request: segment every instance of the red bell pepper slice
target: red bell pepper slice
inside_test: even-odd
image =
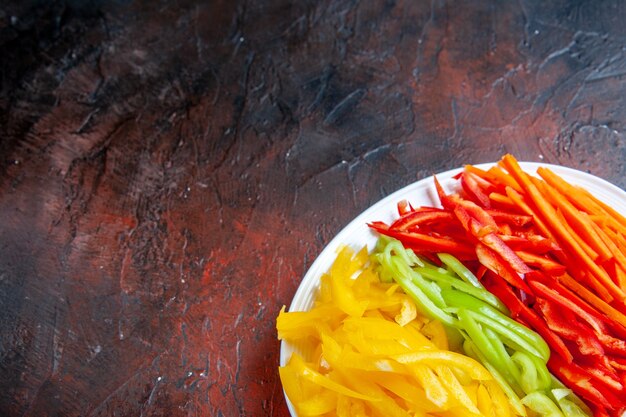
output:
[[[591,411],[593,416],[596,417],[610,417],[610,416],[606,410],[605,408],[595,406],[592,404],[590,408]]]
[[[488,226],[474,219],[466,209],[460,205],[457,205],[453,210],[454,215],[461,225],[465,231],[470,232],[470,235],[476,238],[479,238],[489,233],[493,233],[498,230],[497,225],[490,225]]]
[[[526,281],[536,295],[544,298],[562,307],[563,309],[571,311],[588,324],[597,333],[605,334],[606,330],[605,324],[597,313],[584,307],[584,304],[581,305],[580,300],[559,283],[552,280],[548,281],[548,278],[537,272],[533,272],[526,275]],[[546,285],[550,281],[551,288]]]
[[[529,252],[523,251],[515,251],[516,255],[526,264],[537,268],[549,275],[559,276],[566,272],[566,267],[563,265],[547,257],[541,255],[537,255]]]
[[[524,323],[529,327],[541,335],[551,348],[552,352],[562,358],[567,363],[573,362],[573,356],[561,338],[549,329],[547,325],[539,315],[521,301],[510,286],[506,283],[502,277],[496,274],[487,272],[482,281],[486,288],[500,299],[510,311],[513,318]]]
[[[597,387],[603,387],[608,390],[612,390],[616,392],[621,392],[624,388],[620,379],[607,358],[604,350],[594,333],[577,321],[575,316],[570,312],[562,308],[557,309],[548,301],[538,298],[535,304],[535,308],[542,312],[545,319],[550,329],[567,340],[571,341],[578,348],[577,363],[582,366],[589,375],[593,377]]]
[[[558,309],[550,302],[542,298],[538,298],[532,308],[541,313],[549,329],[565,339],[575,343],[578,349],[583,356],[603,357],[605,353],[603,348],[593,333],[587,328],[577,321],[575,316],[570,312],[562,308]]]
[[[561,285],[558,281],[550,283],[553,288],[549,288],[542,284],[537,285],[535,276],[527,277],[527,281],[533,290],[539,295],[551,300],[565,309],[571,311],[592,328],[598,340],[606,352],[612,354],[626,357],[626,342],[623,338],[623,334],[616,333],[621,339],[615,337],[609,334],[611,330],[612,332],[623,328],[606,317],[600,315],[595,311]]]
[[[453,208],[453,212],[456,218],[464,229],[467,231],[471,228],[470,224],[472,220],[472,219],[468,212],[463,208],[458,206],[457,206]]]
[[[591,327],[595,330],[598,335],[608,336],[608,333],[612,333],[621,338],[626,340],[626,327],[620,323],[601,313],[589,304],[578,295],[566,287],[561,282],[565,275],[557,278],[557,280],[550,279],[540,274],[530,274],[529,279],[538,281],[549,287],[563,297],[573,304],[569,308],[583,311],[585,313],[579,313],[584,320],[588,322]]]
[[[413,208],[410,203],[406,200],[402,200],[397,203],[397,209],[400,216],[403,216],[413,211]]]
[[[390,225],[390,229],[404,231],[434,222],[451,221],[456,220],[451,212],[435,208],[419,208],[399,218]]]
[[[482,243],[500,255],[505,262],[519,274],[523,274],[532,271],[519,257],[512,249],[508,246],[494,233],[490,233],[485,235],[480,239]]]
[[[454,209],[461,207],[466,211],[468,216],[476,220],[481,226],[493,228],[495,231],[497,228],[497,224],[495,220],[482,208],[473,202],[462,198],[458,195],[450,195],[449,199]]]
[[[563,382],[578,395],[596,407],[603,408],[611,412],[617,411],[624,407],[623,400],[618,399],[614,393],[609,390],[598,387],[593,383],[594,377],[577,364],[565,362],[559,355],[552,355],[548,361],[548,367],[553,374]]]
[[[472,174],[464,171],[460,178],[461,184],[463,189],[474,202],[480,206],[484,208],[490,208],[491,204],[490,200],[488,196],[480,187],[476,179]]]
[[[616,393],[620,393],[624,391],[624,385],[611,365],[609,360],[605,358],[607,363],[605,364],[599,361],[589,362],[585,363],[587,372],[595,378],[596,384],[599,387],[603,387],[614,390]]]
[[[473,250],[471,246],[443,237],[433,236],[427,234],[414,232],[406,232],[389,229],[389,226],[381,222],[373,222],[368,224],[369,227],[384,235],[394,238],[402,242],[405,246],[417,251],[440,252],[444,252],[449,253],[460,259],[474,258]]]
[[[443,207],[448,209],[452,208],[452,205],[450,201],[448,196],[443,189],[436,176],[434,176],[434,182],[438,197]]]
[[[615,358],[610,358],[609,361],[614,369],[622,371],[626,371],[626,358],[617,358],[613,357]]]
[[[531,295],[532,291],[522,279],[507,263],[502,261],[498,254],[485,245],[478,243],[476,246],[476,255],[480,263],[493,272],[502,277],[507,282],[516,288],[520,289]]]
[[[516,214],[505,212],[506,211],[490,208],[492,209],[485,209],[486,213],[490,215],[497,223],[505,223],[509,224],[513,226],[521,227],[529,225],[533,220],[532,216],[525,215],[521,214]]]
[[[448,204],[452,204],[454,213],[461,223],[464,229],[471,233],[478,240],[495,252],[518,273],[523,274],[532,270],[515,254],[516,253],[501,240],[495,232],[497,229],[497,224],[489,214],[477,205],[469,201],[461,199],[459,196],[454,195],[448,197]]]
[[[606,351],[609,353],[626,357],[626,340],[616,338],[612,336],[605,333],[596,333],[598,339]]]
[[[551,251],[555,251],[561,249],[555,243],[548,239],[538,235],[523,236],[513,235],[506,235],[500,234],[499,237],[512,249],[516,251],[519,250],[528,251],[539,255],[547,253]]]

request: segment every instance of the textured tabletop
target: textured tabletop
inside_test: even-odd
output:
[[[626,10],[624,2],[560,1],[255,1],[13,1],[0,4],[0,416],[289,416],[277,372],[279,349],[274,322],[279,309],[291,300],[307,268],[335,234],[364,209],[394,191],[428,175],[468,163],[492,162],[508,151],[521,160],[559,164],[586,171],[626,188],[626,121]]]

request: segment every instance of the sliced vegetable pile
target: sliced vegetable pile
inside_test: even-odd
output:
[[[476,359],[488,369],[503,389],[516,415],[526,415],[525,406],[539,416],[562,417],[586,416],[586,412],[576,403],[578,399],[570,395],[571,391],[563,389],[561,384],[552,379],[546,365],[551,352],[545,341],[536,333],[511,319],[499,299],[485,289],[473,274],[450,254],[439,254],[438,257],[445,269],[415,256],[411,250],[406,250],[399,241],[380,239],[379,250],[374,256],[380,264],[382,279],[393,279],[415,300],[419,310],[428,316],[437,319],[451,330],[455,330],[463,338],[463,349],[466,354]]]
[[[475,359],[452,350],[456,339],[448,336],[442,323],[418,313],[415,303],[393,282],[381,282],[374,262],[369,262],[366,249],[356,255],[347,246],[339,254],[328,273],[322,277],[320,291],[314,307],[306,312],[281,312],[276,320],[279,339],[307,344],[313,351],[313,360],[308,362],[295,352],[286,366],[279,369],[284,390],[300,417],[324,415],[349,416],[510,416],[515,411],[501,386],[491,373]],[[388,256],[395,265],[397,256],[409,262],[420,262],[402,250]],[[445,281],[462,281],[459,277],[432,269]],[[502,307],[491,295],[484,294],[490,302]],[[544,374],[534,379],[547,383]]]
[[[625,385],[626,381],[626,238],[626,219],[583,189],[569,184],[547,168],[539,168],[537,178],[523,172],[514,157],[506,155],[497,165],[486,171],[468,165],[458,178],[462,191],[447,195],[435,178],[438,195],[443,208],[425,207],[414,208],[405,201],[398,204],[400,218],[389,225],[375,221],[369,226],[382,234],[399,240],[406,247],[438,264],[437,253],[446,252],[455,256],[476,273],[479,281],[505,304],[514,318],[539,333],[548,344],[551,351],[547,366],[564,384],[585,400],[596,416],[620,416],[626,409]],[[459,317],[453,303],[464,299],[458,294],[438,295],[425,292],[431,303],[443,299],[449,311],[441,310],[447,314],[456,313],[456,319],[471,324],[465,317]],[[492,359],[505,361],[516,379],[510,364],[517,352],[513,345],[496,346]],[[490,338],[485,322],[480,322],[481,328],[475,335],[477,340]]]

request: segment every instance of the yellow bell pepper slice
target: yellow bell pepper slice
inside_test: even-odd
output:
[[[286,394],[296,409],[298,416],[380,417],[460,417],[507,417],[512,413],[507,397],[488,371],[474,359],[450,350],[450,338],[443,325],[419,314],[414,303],[396,284],[381,282],[377,271],[370,265],[366,250],[356,253],[345,246],[338,254],[336,262],[322,278],[317,298],[312,309],[306,312],[286,312],[282,309],[277,318],[278,338],[307,344],[307,360],[294,353],[287,364],[278,370]]]
[[[331,412],[337,408],[338,395],[334,392],[325,390],[320,392],[319,394],[303,400],[298,403],[297,407],[299,415],[303,417],[316,416],[320,416]]]
[[[380,401],[380,399],[359,393],[348,388],[326,377],[313,369],[306,364],[302,357],[294,353],[289,361],[289,365],[293,367],[293,369],[299,377],[303,378],[320,386],[340,394],[373,402]]]
[[[438,351],[421,351],[407,354],[397,355],[393,358],[401,363],[408,364],[412,364],[425,363],[430,364],[437,363],[460,368],[473,378],[479,380],[489,380],[493,379],[492,375],[482,366],[476,366],[477,362],[473,359],[462,354],[454,352]]]
[[[441,381],[443,386],[448,390],[459,404],[461,406],[470,412],[476,414],[481,414],[475,403],[473,402],[465,388],[464,388],[456,377],[453,371],[448,367],[444,365],[437,365],[434,370]]]
[[[450,402],[449,393],[443,385],[442,382],[430,367],[422,363],[416,362],[418,363],[411,363],[410,369],[412,370],[415,376],[424,390],[427,398],[433,403],[442,408],[450,406]]]
[[[438,349],[445,350],[449,350],[448,337],[445,328],[441,322],[435,320],[431,320],[422,327],[421,332],[428,337],[431,341]]]

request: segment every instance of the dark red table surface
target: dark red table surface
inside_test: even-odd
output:
[[[277,371],[279,350],[274,321],[281,306],[290,302],[307,268],[335,234],[361,211],[395,190],[427,175],[468,163],[492,162],[508,151],[521,160],[561,164],[590,172],[625,188],[626,68],[626,3],[619,1],[469,1],[125,1],[7,1],[0,8],[0,416],[288,416]]]

